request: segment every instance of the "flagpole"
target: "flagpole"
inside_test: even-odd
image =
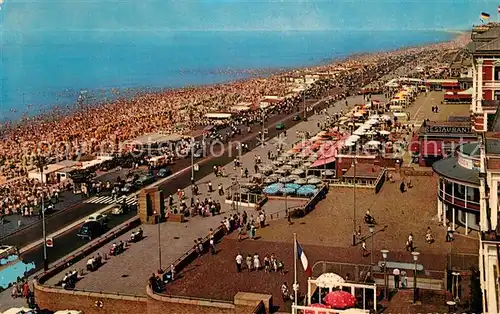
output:
[[[293,287],[294,291],[294,304],[297,305],[298,305],[298,299],[297,301],[298,296],[297,281],[297,261],[298,257],[297,250],[297,240],[296,233],[294,233],[294,283]],[[293,312],[294,313],[296,313],[296,307]]]

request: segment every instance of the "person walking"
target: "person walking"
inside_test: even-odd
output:
[[[242,255],[239,253],[238,253],[235,259],[237,268],[238,273],[239,272],[241,272],[243,259]]]
[[[252,271],[252,267],[253,263],[252,257],[249,253],[248,256],[246,258],[246,262],[247,268],[249,272]]]
[[[395,289],[399,289],[400,275],[400,270],[397,268],[396,267],[393,271],[394,281]]]
[[[259,270],[261,266],[260,265],[260,259],[258,254],[256,252],[253,257],[253,261],[254,265],[253,265],[255,270]]]

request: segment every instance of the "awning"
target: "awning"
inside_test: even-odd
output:
[[[326,165],[327,164],[334,162],[337,159],[334,157],[328,157],[330,158],[320,159],[314,162],[311,166],[312,168]]]
[[[433,141],[429,140],[424,142],[422,146],[422,155],[425,156],[441,156],[442,154],[442,141]]]

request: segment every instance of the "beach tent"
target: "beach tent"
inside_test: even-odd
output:
[[[212,119],[227,119],[231,118],[232,114],[230,113],[206,113],[205,116],[205,118]]]

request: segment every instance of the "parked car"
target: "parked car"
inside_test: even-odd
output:
[[[121,189],[120,191],[125,194],[132,192],[133,188],[134,190],[134,185],[131,183],[126,183]]]
[[[157,176],[160,177],[167,177],[172,174],[172,171],[168,168],[162,168],[158,171]]]
[[[86,221],[81,227],[77,235],[79,238],[91,240],[104,234],[105,230],[105,229],[104,225],[96,221]]]
[[[94,221],[99,223],[103,225],[105,224],[107,220],[107,216],[104,214],[91,214],[85,221],[85,222],[89,222]]]
[[[136,188],[140,188],[154,182],[155,181],[155,177],[149,174],[139,177],[134,183],[134,184]]]
[[[293,121],[300,121],[302,119],[300,115],[296,115],[293,117]]]
[[[112,209],[111,211],[112,215],[121,215],[130,211],[130,207],[126,204],[116,204]]]
[[[285,129],[285,125],[282,121],[281,123],[278,123],[275,128],[277,129],[275,130],[283,130]]]

